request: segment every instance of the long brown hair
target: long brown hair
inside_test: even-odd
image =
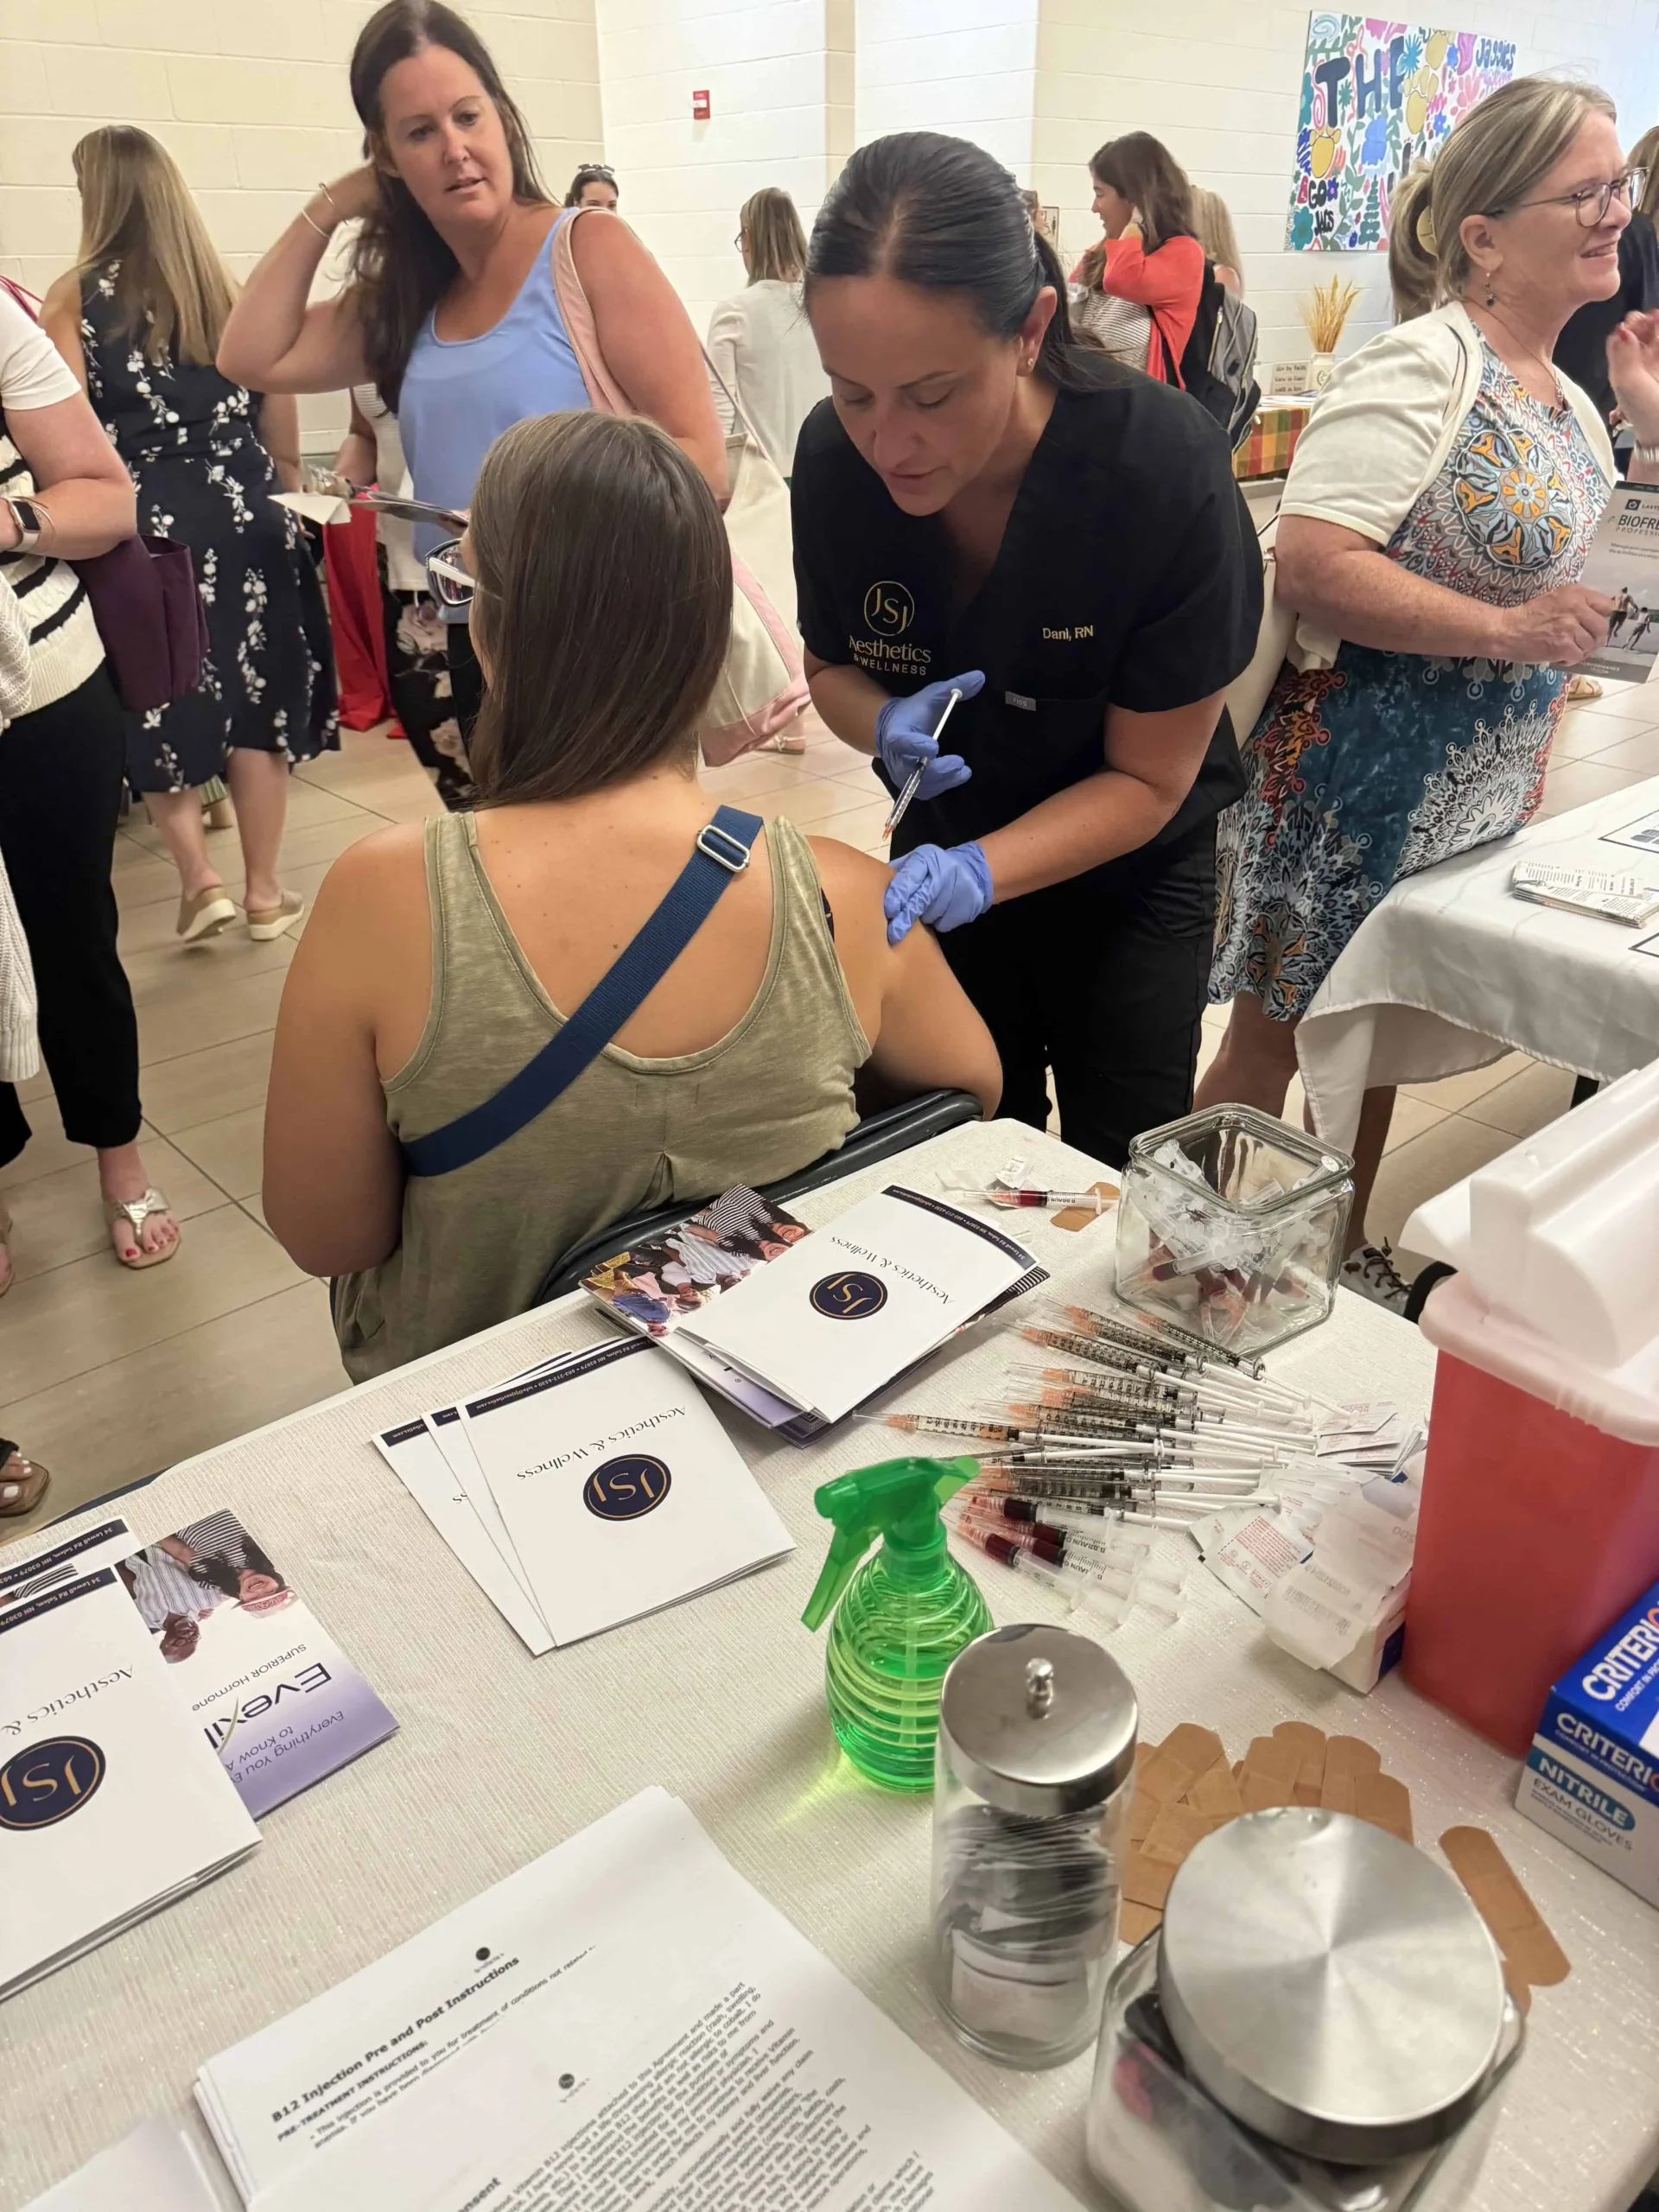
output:
[[[108,274],[112,286],[115,333],[122,336],[143,334],[143,351],[152,364],[171,359],[196,365],[213,364],[236,289],[209,236],[184,179],[166,149],[147,132],[130,125],[109,125],[80,138],[71,156],[81,200],[81,230],[76,274]]]
[[[1091,158],[1089,168],[1096,182],[1107,185],[1132,204],[1138,214],[1145,251],[1152,254],[1174,237],[1196,235],[1191,184],[1185,174],[1160,141],[1146,132],[1131,132],[1103,144]],[[1097,289],[1106,258],[1103,242],[1084,257],[1083,282]]]
[[[482,804],[497,805],[571,798],[628,780],[669,760],[694,766],[696,727],[713,692],[728,645],[733,588],[730,549],[715,502],[702,474],[666,433],[647,420],[582,411],[524,418],[499,435],[485,457],[474,493],[469,526],[478,588],[471,620],[490,664],[489,684],[468,752]]]
[[[747,263],[750,283],[771,279],[796,283],[802,279],[806,257],[806,237],[791,195],[779,188],[764,188],[749,197],[740,212],[740,230],[748,238]]]
[[[375,165],[378,204],[365,221],[351,251],[352,284],[367,363],[385,404],[395,410],[409,357],[421,327],[460,273],[455,257],[399,178],[386,168],[381,89],[390,69],[429,46],[452,52],[474,72],[499,116],[510,156],[514,200],[522,204],[552,204],[538,172],[527,124],[507,91],[486,45],[465,19],[440,0],[387,0],[365,24],[354,46],[349,73],[352,100],[365,130],[365,156]]]

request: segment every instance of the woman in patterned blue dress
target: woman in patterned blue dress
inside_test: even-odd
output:
[[[1591,86],[1517,79],[1460,120],[1431,170],[1402,181],[1393,197],[1391,264],[1397,291],[1447,302],[1376,339],[1339,369],[1298,448],[1281,509],[1276,592],[1297,611],[1300,667],[1287,664],[1243,752],[1250,790],[1222,821],[1212,1001],[1233,1002],[1224,1046],[1199,1089],[1200,1104],[1237,1099],[1279,1114],[1295,1065],[1295,1027],[1347,941],[1396,880],[1520,828],[1536,810],[1568,669],[1604,641],[1612,602],[1577,582],[1615,474],[1606,435],[1593,404],[1552,368],[1551,346],[1570,313],[1618,287],[1618,242],[1642,182],[1627,172],[1607,97]],[[1364,1207],[1385,1141],[1394,1092],[1368,1091],[1357,1146],[1357,1195],[1344,1281],[1389,1305],[1405,1301],[1387,1249],[1364,1242]],[[1638,429],[1659,445],[1659,418],[1643,379]]]
[[[137,128],[113,125],[83,137],[73,156],[84,212],[80,261],[48,295],[43,319],[137,482],[140,531],[175,539],[190,548],[207,617],[210,646],[196,691],[129,723],[128,778],[145,798],[181,875],[178,938],[187,944],[220,933],[236,919],[236,908],[207,851],[196,787],[223,773],[233,791],[245,874],[244,904],[251,935],[269,939],[293,926],[303,902],[284,893],[276,875],[290,766],[339,743],[332,649],[321,589],[295,516],[272,502],[282,467],[298,485],[297,410],[292,398],[261,398],[220,376],[213,359],[234,294],[182,178],[164,148]]]

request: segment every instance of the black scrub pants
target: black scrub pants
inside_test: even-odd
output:
[[[104,666],[65,698],[23,715],[0,732],[0,846],[35,972],[40,1042],[66,1135],[72,1141],[103,1149],[133,1141],[140,1127],[137,1032],[130,990],[117,950],[118,911],[110,874],[125,767],[125,725],[109,675]],[[31,1130],[13,1085],[0,1083],[0,1167],[21,1154]]]
[[[1133,1136],[1190,1111],[1214,935],[1216,825],[1212,817],[1173,843],[1131,856],[1106,880],[1068,882],[992,908],[977,921],[938,938],[950,964],[990,1029],[1003,1064],[1001,1113],[1042,1129],[1049,1118],[1046,1073],[1052,1068],[1063,1137],[1067,1143],[1121,1169]]]

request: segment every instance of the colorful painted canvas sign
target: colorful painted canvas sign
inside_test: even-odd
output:
[[[1431,156],[1459,117],[1514,73],[1516,47],[1512,41],[1343,15],[1315,13],[1310,16],[1287,246],[1303,251],[1384,250],[1388,241],[1389,203],[1395,181],[1418,160]]]

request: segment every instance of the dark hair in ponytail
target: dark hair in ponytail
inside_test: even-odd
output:
[[[809,311],[814,286],[820,279],[884,274],[923,290],[954,293],[971,300],[982,327],[992,337],[1010,340],[1021,329],[1042,287],[1053,289],[1057,304],[1042,342],[1037,372],[1057,390],[1088,390],[1114,381],[1116,372],[1102,350],[1071,331],[1065,277],[1052,244],[1035,231],[1015,179],[990,155],[967,140],[919,130],[890,135],[855,151],[821,207],[808,248],[804,290]]]

